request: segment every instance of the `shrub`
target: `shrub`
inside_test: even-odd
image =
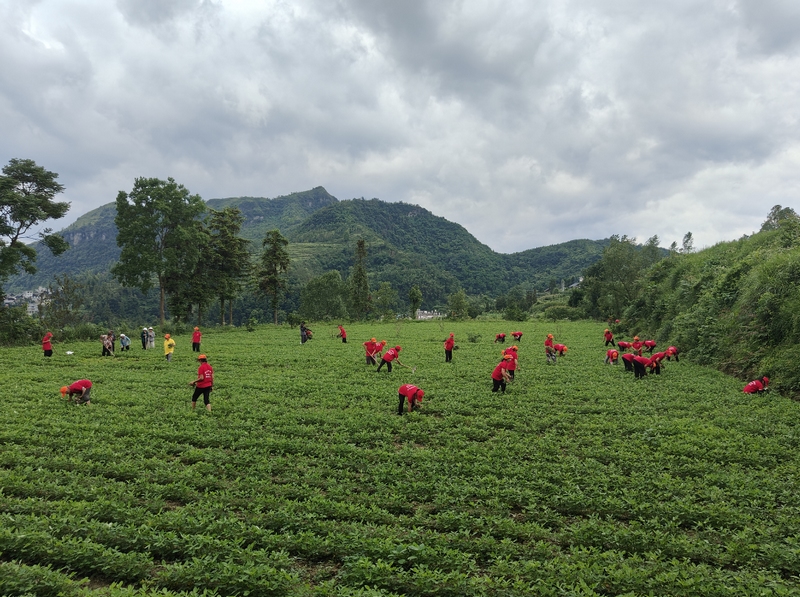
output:
[[[545,309],[544,314],[546,318],[554,321],[557,320],[565,320],[576,321],[586,318],[585,312],[582,309],[578,308],[561,305],[555,305],[557,306],[552,306]]]

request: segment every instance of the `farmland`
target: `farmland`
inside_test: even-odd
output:
[[[2,349],[3,424],[0,428],[0,595],[291,595],[314,596],[420,595],[776,595],[800,593],[800,429],[800,404],[774,395],[744,396],[740,381],[687,362],[668,363],[662,375],[634,381],[633,375],[603,364],[602,325],[587,323],[479,323],[407,322],[348,326],[348,345],[333,337],[335,326],[313,326],[316,338],[301,347],[297,328],[262,326],[254,332],[208,329],[202,347],[215,371],[212,413],[188,407],[196,367],[189,336],[178,336],[174,361],[167,364],[160,348],[101,358],[99,342],[56,345],[53,358],[44,359],[38,347]],[[494,333],[522,329],[518,377],[505,395],[491,393],[490,373],[500,356]],[[401,360],[417,371],[396,367],[391,374],[365,366],[361,343],[372,335],[402,346]],[[85,376],[94,382],[91,407],[67,406],[57,388]],[[427,391],[422,412],[397,416],[397,387],[412,382]],[[546,366],[541,342],[549,331],[570,348],[555,366]],[[446,366],[441,341],[452,330],[460,347]]]

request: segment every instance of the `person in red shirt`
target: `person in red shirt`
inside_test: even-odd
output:
[[[198,397],[203,394],[204,403],[207,411],[211,412],[210,395],[213,388],[213,370],[207,361],[207,355],[201,354],[196,358],[200,363],[197,374],[198,378],[189,384],[195,388],[192,398],[192,410],[195,410]]]
[[[384,364],[387,365],[388,372],[392,372],[392,362],[395,361],[402,366],[406,366],[399,360],[399,353],[401,350],[401,346],[396,346],[393,348],[391,348],[382,356],[381,361],[377,368],[376,372],[380,371]]]
[[[618,361],[619,356],[619,352],[615,349],[609,349],[607,352],[606,357],[604,362],[607,364],[616,365]]]
[[[668,355],[667,356],[667,360],[671,360],[671,357],[674,357],[676,362],[679,362],[678,351],[677,347],[673,346],[669,346],[667,350]]]
[[[645,340],[643,344],[644,344],[644,347],[649,354],[652,354],[654,349],[657,345],[656,341],[652,340]]]
[[[633,371],[633,360],[635,356],[633,353],[624,353],[621,357],[626,371]]]
[[[607,327],[604,331],[605,346],[607,346],[611,343],[611,346],[615,346],[615,344],[613,334]]]
[[[341,337],[342,343],[347,343],[347,335],[345,330],[341,324],[339,326],[338,324],[339,334],[337,334],[337,337]]]
[[[514,331],[516,332],[512,332],[511,334],[515,341],[518,342],[520,341],[522,336],[523,336],[523,332],[519,331]]]
[[[553,346],[554,350],[558,353],[558,355],[563,357],[567,353],[568,349],[566,345],[560,344],[554,344]]]
[[[496,334],[495,341],[493,342],[498,343],[504,343],[505,341],[506,334],[504,333],[498,333],[500,334]]]
[[[494,369],[491,376],[493,383],[493,387],[492,392],[496,392],[499,390],[503,393],[505,393],[507,383],[511,381],[508,371],[508,366],[513,357],[509,355],[504,355],[502,360]]]
[[[544,343],[547,361],[547,364],[556,362],[556,352],[554,348],[553,339],[553,334],[548,334]]]
[[[408,405],[408,413],[418,409],[423,399],[425,392],[416,386],[411,384],[404,384],[398,389],[399,397],[398,415],[403,415],[403,406],[406,401]]]
[[[200,352],[200,348],[202,333],[198,327],[194,327],[192,338],[192,352]]]
[[[45,357],[51,357],[53,353],[52,349],[52,345],[51,341],[54,335],[49,331],[47,331],[42,339],[42,347]]]
[[[515,372],[518,367],[518,347],[514,345],[505,350],[501,353],[504,359],[507,355],[512,357],[508,363],[507,370],[509,375],[510,381],[514,382],[515,376]]]
[[[646,369],[650,364],[650,360],[646,357],[636,354],[634,354],[632,362],[635,378],[643,378],[646,374]]]
[[[618,348],[622,349],[623,350],[627,350],[631,348],[633,344],[625,341],[619,341],[617,344]]]
[[[454,334],[450,333],[448,338],[444,342],[445,362],[452,362],[452,353],[454,345]]]
[[[62,397],[69,396],[70,401],[73,401],[77,404],[81,404],[90,405],[92,382],[87,379],[74,381],[70,386],[62,386],[60,390]]]
[[[630,346],[637,355],[641,356],[642,352],[643,342],[641,342],[638,336],[635,336],[633,342]]]
[[[377,362],[375,358],[375,354],[378,350],[379,344],[374,337],[369,340],[363,343],[365,349],[366,363],[368,365],[377,365]]]
[[[754,380],[745,385],[742,391],[747,394],[758,393],[760,394],[767,390],[768,390],[769,378],[765,376],[759,380]]]

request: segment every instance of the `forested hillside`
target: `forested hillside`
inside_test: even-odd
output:
[[[288,247],[292,262],[289,272],[290,291],[285,309],[291,310],[297,307],[300,289],[312,279],[332,270],[339,270],[345,279],[353,264],[356,239],[366,239],[370,286],[376,288],[383,282],[390,283],[404,303],[412,286],[417,285],[423,293],[423,306],[443,305],[448,295],[462,288],[471,295],[497,296],[515,287],[543,290],[563,280],[570,284],[589,265],[599,258],[607,241],[578,240],[508,255],[497,253],[477,240],[463,227],[415,205],[360,199],[339,201],[320,186],[308,191],[271,199],[245,197],[208,200],[209,209],[238,208],[245,218],[240,235],[250,241],[254,254],[261,250],[261,241],[268,230],[277,228],[291,241]],[[120,250],[116,243],[115,204],[108,204],[86,214],[61,232],[72,248],[56,258],[47,251],[39,251],[38,272],[33,275],[18,275],[9,279],[6,290],[16,291],[49,285],[57,274],[75,277],[94,275],[104,276],[119,257]]]
[[[588,311],[606,317],[621,317],[622,321],[618,329],[632,335],[653,337],[661,344],[674,344],[693,362],[715,366],[726,372],[746,378],[767,375],[773,380],[773,387],[787,394],[800,395],[800,241],[800,221],[792,209],[775,206],[758,234],[732,241],[720,243],[702,251],[675,251],[667,258],[647,263],[647,254],[628,249],[622,239],[612,239],[612,247],[599,263],[589,268],[583,293],[584,305]],[[621,255],[645,258],[638,266],[625,268]],[[614,298],[618,296],[623,309],[613,312]]]

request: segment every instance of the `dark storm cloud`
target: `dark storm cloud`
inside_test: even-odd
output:
[[[135,176],[172,176],[203,197],[246,195],[274,196],[322,185],[340,198],[367,197],[414,202],[463,225],[494,249],[510,251],[582,237],[600,238],[617,233],[645,238],[658,233],[665,245],[692,229],[700,246],[757,229],[772,204],[795,205],[800,188],[797,104],[798,8],[787,2],[700,3],[681,0],[644,4],[630,0],[492,3],[442,0],[374,3],[366,0],[296,1],[119,0],[114,4],[92,0],[0,3],[0,160],[26,156],[61,174],[75,217],[129,189]]]

